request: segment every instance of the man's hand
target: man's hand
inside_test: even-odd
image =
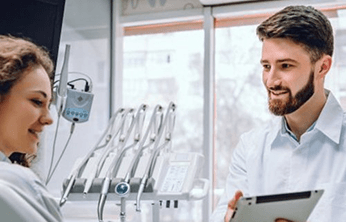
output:
[[[233,212],[236,206],[237,202],[243,195],[243,194],[239,189],[237,192],[236,190],[234,197],[228,202],[228,206],[226,214],[224,218],[224,222],[229,222],[229,221],[233,214]]]

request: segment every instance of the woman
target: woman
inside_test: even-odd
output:
[[[0,213],[2,220],[5,218],[9,221],[61,221],[62,217],[58,206],[54,199],[47,191],[41,180],[29,168],[30,163],[27,158],[35,155],[38,146],[40,134],[45,126],[53,122],[49,112],[49,107],[52,97],[51,81],[53,73],[53,63],[48,54],[44,49],[27,40],[13,37],[0,35]]]

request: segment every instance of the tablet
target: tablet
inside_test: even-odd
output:
[[[287,193],[271,195],[250,197],[243,197],[238,200],[236,208],[229,222],[274,222],[276,219],[281,218],[287,219],[296,222],[306,222],[309,216],[322,195],[324,190],[313,190],[311,191],[307,191],[291,193]]]

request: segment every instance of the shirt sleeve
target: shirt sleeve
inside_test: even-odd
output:
[[[237,145],[233,153],[231,163],[229,167],[229,171],[226,182],[224,193],[221,198],[210,219],[210,222],[224,222],[224,217],[226,213],[229,200],[231,200],[237,190],[241,190],[245,196],[248,192],[248,188],[246,164],[246,146],[244,142],[244,135],[240,137],[240,141]]]

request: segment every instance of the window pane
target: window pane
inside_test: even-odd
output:
[[[240,26],[216,29],[216,48],[215,63],[216,79],[216,110],[217,114],[216,127],[216,160],[214,174],[216,180],[214,193],[217,198],[215,204],[223,192],[230,162],[232,152],[239,139],[239,136],[244,132],[261,123],[270,117],[266,108],[266,93],[262,84],[261,77],[261,67],[259,63],[261,51],[261,44],[255,34],[255,25]]]
[[[201,152],[202,146],[202,130],[203,88],[203,32],[200,30],[196,31],[191,31],[149,35],[129,36],[124,38],[123,93],[123,106],[136,108],[143,103],[148,104],[150,109],[159,104],[166,108],[171,101],[177,104],[177,113],[173,144],[175,151],[180,151],[187,152],[192,151]]]
[[[345,76],[346,68],[346,63],[345,59],[346,53],[346,10],[338,10],[336,18],[332,18],[331,21],[335,35],[335,43],[333,59],[333,64],[332,68],[328,74],[325,81],[326,88],[331,89],[334,94],[340,101],[343,108],[346,109],[346,80]]]
[[[152,108],[159,104],[165,109],[172,100],[177,106],[175,127],[173,137],[173,151],[180,152],[202,152],[203,114],[203,39],[204,35],[202,30],[175,32],[160,34],[129,36],[124,37],[123,90],[123,106],[137,108],[140,104],[144,103],[149,105],[150,109],[147,115],[151,115]],[[161,214],[160,221],[202,221],[201,215],[202,201],[179,201],[179,209],[161,209]],[[146,218],[146,214],[142,214],[143,220]]]

